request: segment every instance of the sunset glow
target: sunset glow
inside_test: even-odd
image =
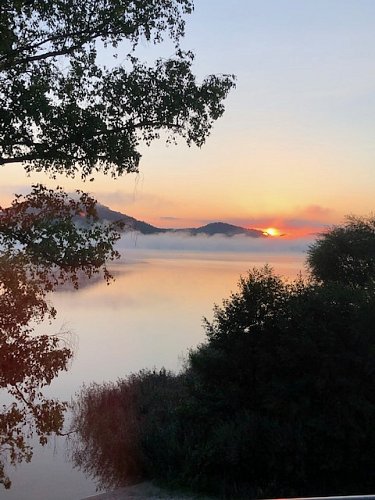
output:
[[[164,498],[262,498],[287,500],[352,498],[353,491],[375,500],[374,446],[374,364],[375,282],[375,0],[43,0],[0,0],[0,491],[4,500]]]
[[[275,237],[280,236],[280,234],[281,234],[279,230],[273,227],[270,227],[266,229],[265,228],[264,233],[265,235]]]
[[[238,87],[225,102],[226,113],[213,126],[212,133],[203,148],[188,147],[182,140],[177,146],[166,147],[164,140],[153,142],[150,147],[140,146],[142,156],[139,174],[131,174],[115,179],[99,173],[91,183],[63,176],[52,179],[44,172],[25,172],[20,164],[3,165],[0,189],[1,206],[9,206],[16,193],[29,193],[31,183],[41,183],[53,188],[58,184],[69,192],[78,188],[89,192],[101,203],[112,209],[163,228],[199,227],[211,222],[224,222],[243,227],[259,229],[271,237],[295,239],[320,233],[324,228],[341,222],[347,213],[366,214],[374,211],[375,170],[373,166],[373,127],[370,118],[375,112],[373,93],[375,78],[374,60],[375,54],[375,3],[370,0],[340,1],[295,2],[298,9],[284,8],[292,2],[241,0],[230,2],[218,0],[212,10],[212,2],[198,2],[193,15],[187,17],[188,27],[185,45],[196,48],[195,62],[199,80],[209,74],[232,73],[237,76]],[[143,46],[144,60],[170,56],[170,46]],[[237,35],[232,37],[229,28]]]

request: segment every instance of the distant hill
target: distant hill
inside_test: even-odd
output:
[[[224,235],[230,237],[237,235],[243,235],[255,238],[265,237],[262,231],[254,229],[249,229],[227,223],[219,222],[214,222],[200,227],[194,228],[169,229],[156,227],[146,222],[141,221],[117,211],[112,210],[105,206],[98,204],[97,207],[98,218],[104,221],[113,222],[120,221],[124,223],[124,232],[135,231],[145,235],[165,233],[184,233],[192,236],[203,235],[212,236],[218,234]]]
[[[263,232],[259,230],[253,229],[249,229],[222,222],[214,222],[197,228],[193,228],[173,230],[176,232],[183,232],[191,234],[193,236],[203,234],[211,236],[217,234],[221,234],[225,235],[229,237],[237,235],[244,235],[252,237],[260,237],[264,236]]]
[[[97,211],[99,218],[104,221],[113,222],[121,221],[125,224],[124,231],[137,231],[143,234],[152,234],[163,233],[168,231],[168,229],[158,228],[154,226],[143,221],[140,221],[130,216],[123,214],[120,212],[114,211],[105,206],[98,204],[97,207]]]

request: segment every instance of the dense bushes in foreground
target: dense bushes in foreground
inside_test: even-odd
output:
[[[115,383],[109,383],[101,385],[95,384],[83,388],[73,406],[73,419],[72,428],[77,431],[71,442],[72,457],[76,465],[90,475],[96,478],[101,488],[108,488],[136,482],[146,477],[157,476],[159,459],[163,464],[174,460],[167,453],[177,454],[171,449],[172,436],[171,423],[180,419],[173,416],[179,411],[179,405],[187,398],[183,375],[175,375],[164,370],[158,372],[145,370]]]
[[[76,404],[74,424],[78,431],[75,452],[76,462],[98,477],[104,485],[116,485],[147,477],[175,486],[183,486],[229,498],[366,494],[375,490],[375,291],[372,277],[364,284],[343,282],[338,279],[323,281],[299,279],[288,284],[266,267],[249,273],[239,281],[239,290],[214,309],[213,322],[205,321],[206,341],[190,352],[184,372],[179,375],[144,371],[112,386],[93,386],[83,391]]]
[[[206,324],[207,341],[191,352],[185,372],[177,376],[167,372],[142,372],[114,385],[92,386],[83,391],[76,405],[75,420],[80,440],[75,449],[75,462],[100,479],[102,486],[113,486],[147,477],[155,478],[176,486],[181,485],[227,497],[256,496],[316,495],[369,493],[374,490],[375,451],[375,339],[374,335],[375,309],[372,291],[298,281],[288,285],[266,268],[252,271],[240,281],[239,290],[214,311],[214,321]]]
[[[340,286],[298,282],[291,285],[284,284],[268,270],[252,272],[240,281],[240,291],[215,310],[214,321],[206,326],[208,341],[190,354],[190,364],[193,377],[192,394],[211,418],[200,455],[202,460],[200,473],[210,480],[210,486],[221,485],[224,491],[236,497],[236,491],[251,491],[257,496],[316,495],[370,493],[375,488],[375,432],[374,428],[375,406],[375,340],[374,336],[375,308],[372,291],[360,289],[355,290]]]

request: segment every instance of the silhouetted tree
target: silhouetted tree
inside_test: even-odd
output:
[[[191,389],[195,405],[188,421],[195,419],[197,432],[194,453],[188,461],[191,479],[204,488],[234,496],[306,496],[370,492],[374,489],[375,437],[373,423],[375,416],[374,384],[375,344],[373,329],[375,322],[375,299],[373,290],[298,280],[292,283],[283,282],[269,268],[252,271],[240,280],[239,291],[214,309],[214,320],[205,324],[207,341],[190,354]]]
[[[159,137],[160,131],[167,131],[169,140],[181,135],[189,144],[203,145],[213,122],[223,114],[224,108],[222,102],[234,84],[232,75],[209,76],[199,85],[191,70],[193,54],[179,50],[179,41],[184,33],[183,15],[192,12],[193,0],[165,0],[157,2],[146,0],[47,0],[40,1],[18,0],[3,0],[0,9],[0,164],[22,162],[28,171],[37,170],[73,175],[78,172],[85,178],[100,170],[114,176],[138,171],[140,154],[137,150],[140,141],[148,143]],[[135,48],[141,40],[159,43],[167,35],[175,42],[176,56],[169,59],[159,59],[150,68],[135,56]],[[107,49],[107,57],[111,57],[111,48],[120,56],[121,64],[99,64],[98,50]]]
[[[95,200],[82,193],[77,193],[77,199],[68,198],[61,190],[53,191],[37,185],[27,197],[17,197],[11,207],[0,210],[0,388],[8,391],[7,402],[0,412],[0,481],[8,489],[11,483],[4,466],[30,460],[32,455],[29,439],[34,432],[38,435],[40,443],[45,444],[51,433],[61,433],[66,403],[44,397],[42,391],[61,370],[66,370],[73,353],[66,335],[35,335],[33,325],[47,319],[52,320],[57,313],[47,298],[47,294],[68,281],[78,288],[79,281],[103,270],[107,281],[111,278],[105,264],[109,260],[119,256],[112,246],[119,237],[116,225],[102,226],[96,223]]]
[[[121,223],[104,224],[98,220],[96,209],[96,200],[81,191],[76,191],[76,198],[69,197],[60,187],[53,191],[39,184],[33,186],[31,193],[25,196],[17,196],[9,208],[0,208],[0,244],[2,252],[17,256],[22,255],[30,276],[42,278],[46,289],[52,289],[61,281],[71,280],[77,286],[80,273],[88,277],[103,271],[105,278],[110,278],[106,265],[106,261],[118,258],[119,254],[114,248],[114,244],[120,237]]]
[[[375,217],[360,217],[352,216],[347,218],[346,224],[334,226],[325,233],[321,234],[308,250],[307,263],[314,277],[324,282],[335,282],[353,286],[363,286],[375,282]]]
[[[28,171],[45,171],[53,176],[58,173],[70,176],[78,174],[85,179],[100,171],[116,176],[128,172],[137,172],[140,158],[139,142],[149,144],[164,131],[169,142],[181,135],[189,144],[203,145],[213,123],[224,111],[223,100],[234,85],[233,75],[209,76],[198,84],[192,71],[193,53],[180,50],[179,41],[184,33],[184,16],[193,10],[192,0],[165,0],[154,2],[147,0],[3,0],[0,6],[0,165],[22,163]],[[49,383],[59,370],[66,368],[71,352],[55,337],[33,337],[29,321],[55,315],[45,299],[45,294],[68,280],[78,287],[80,275],[90,277],[101,270],[109,278],[105,263],[119,255],[112,246],[118,237],[117,228],[95,223],[95,201],[82,192],[78,200],[70,199],[60,188],[54,192],[39,185],[25,198],[17,197],[10,208],[0,209],[0,259],[1,315],[0,350],[3,355],[0,376],[1,388],[6,388],[17,401],[0,414],[0,453],[9,455],[11,464],[31,457],[22,424],[28,422],[39,433],[42,443],[48,433],[61,429],[63,405],[44,399],[38,388]],[[136,58],[135,49],[140,41],[159,42],[166,36],[175,43],[176,55],[169,59],[158,59],[152,67]],[[114,56],[113,64],[101,65],[98,50]],[[0,465],[0,479],[7,487],[11,483]]]

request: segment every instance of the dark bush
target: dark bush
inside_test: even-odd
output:
[[[94,384],[83,388],[73,406],[72,429],[76,431],[71,444],[72,457],[75,465],[97,480],[98,485],[102,488],[110,488],[134,483],[147,477],[168,474],[168,469],[178,453],[178,445],[175,434],[177,431],[173,416],[178,411],[179,401],[185,399],[183,376],[177,376],[164,370],[158,371],[144,371],[115,383],[98,385]]]
[[[222,491],[230,495],[246,491],[257,496],[316,495],[370,493],[375,488],[375,430],[373,425],[375,416],[375,339],[374,335],[375,313],[374,294],[368,290],[298,281],[292,284],[285,284],[267,268],[260,271],[255,270],[240,281],[240,291],[214,310],[214,321],[206,324],[207,342],[189,354],[193,396],[208,413],[206,438],[199,455],[206,457],[206,464],[200,464],[199,474],[210,478],[217,492]]]
[[[333,282],[342,283],[346,285],[362,287],[375,282],[375,216],[365,217],[352,216],[347,218],[346,223],[335,226],[326,232],[321,234],[308,250],[307,263],[313,275],[319,280],[326,282]]]

